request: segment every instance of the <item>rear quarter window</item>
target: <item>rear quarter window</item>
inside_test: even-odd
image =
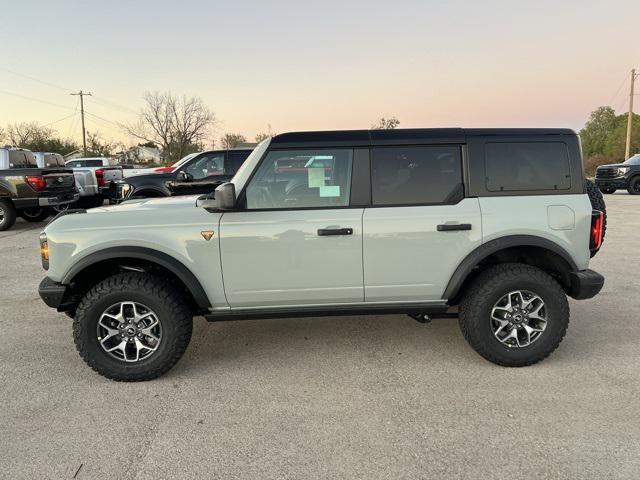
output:
[[[569,154],[566,144],[561,142],[512,142],[508,143],[486,143],[485,148],[485,161],[486,189],[493,192],[512,191],[567,190],[571,188],[571,176]]]

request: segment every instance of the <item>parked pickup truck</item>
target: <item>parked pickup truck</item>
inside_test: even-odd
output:
[[[42,221],[50,215],[49,207],[70,203],[78,200],[79,196],[75,186],[75,182],[73,172],[67,169],[59,168],[39,168],[34,154],[28,150],[12,148],[0,148],[0,231],[7,230],[12,227],[18,215],[30,222]]]
[[[176,168],[172,171],[161,173],[154,173],[132,176],[127,178],[122,182],[113,182],[110,196],[118,201],[140,198],[149,198],[197,194],[212,193],[217,186],[231,179],[249,155],[253,149],[232,149],[228,150],[205,151],[193,154],[174,164]]]
[[[109,197],[109,187],[112,181],[120,181],[123,177],[122,168],[117,165],[117,160],[104,157],[95,157],[93,158],[79,158],[67,161],[66,166],[73,169],[78,189],[80,195],[79,206],[85,208],[90,208],[100,206],[104,204],[104,200]]]
[[[601,193],[584,177],[579,137],[568,129],[402,129],[390,130],[285,133],[259,143],[230,182],[218,186],[213,195],[141,200],[121,205],[59,215],[40,235],[42,265],[48,272],[38,291],[47,305],[74,317],[73,333],[77,350],[91,368],[115,380],[136,381],[158,377],[170,369],[185,351],[192,335],[192,316],[201,315],[211,321],[332,315],[391,314],[406,313],[424,323],[432,315],[457,316],[464,338],[484,358],[501,366],[522,367],[542,361],[558,347],[569,325],[569,296],[577,300],[593,298],[605,284],[603,276],[589,269],[590,258],[602,247],[605,213]],[[451,352],[439,351],[436,356],[446,357]]]
[[[630,195],[640,195],[640,153],[627,159],[624,163],[603,165],[597,168],[595,182],[600,191],[607,194],[611,194],[620,189],[626,189]]]

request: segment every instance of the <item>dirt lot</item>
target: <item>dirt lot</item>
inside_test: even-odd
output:
[[[79,359],[72,341],[70,319],[47,308],[38,298],[37,285],[43,275],[36,247],[40,226],[19,222],[13,230],[0,233],[0,478],[220,478],[224,479],[341,478],[637,479],[640,471],[640,356],[638,324],[640,320],[640,197],[618,194],[608,196],[609,228],[603,249],[591,264],[607,278],[602,295],[584,302],[571,301],[571,327],[560,349],[542,364],[522,369],[504,369],[488,363],[472,351],[464,341],[454,320],[437,320],[426,326],[402,316],[268,320],[209,324],[197,318],[192,342],[184,358],[169,374],[156,381],[135,384],[117,383],[98,376]]]

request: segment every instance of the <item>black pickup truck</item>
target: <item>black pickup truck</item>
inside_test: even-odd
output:
[[[30,222],[42,221],[49,216],[51,207],[77,201],[79,197],[75,184],[74,176],[72,171],[64,168],[38,168],[36,158],[33,153],[28,150],[12,148],[0,148],[0,231],[7,230],[12,227],[18,215]]]
[[[128,177],[121,182],[111,182],[112,190],[109,197],[118,201],[140,198],[147,198],[212,193],[219,184],[229,181],[251,153],[252,149],[231,149],[223,150],[206,151],[185,157],[184,161],[176,162],[174,171],[163,173],[154,173],[132,176]]]
[[[617,164],[609,164],[598,167],[596,171],[595,184],[604,193],[609,194],[613,193],[618,189],[626,189],[631,195],[640,195],[640,154],[636,154],[628,159],[623,163]]]

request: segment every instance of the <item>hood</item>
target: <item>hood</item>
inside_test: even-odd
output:
[[[143,173],[141,174],[128,176],[124,178],[124,181],[134,186],[135,187],[159,180],[175,180],[176,176],[176,172],[163,173],[157,172],[159,173]]]
[[[143,199],[139,199],[126,201],[118,205],[100,207],[87,210],[87,213],[102,213],[138,210],[142,211],[164,209],[162,210],[192,207],[196,207],[197,199],[202,195],[193,195],[189,196],[181,196]]]
[[[607,164],[597,167],[597,171],[598,170],[610,167],[618,168],[619,167],[626,167],[630,166],[628,164],[626,165],[622,163],[618,163],[616,164]]]

